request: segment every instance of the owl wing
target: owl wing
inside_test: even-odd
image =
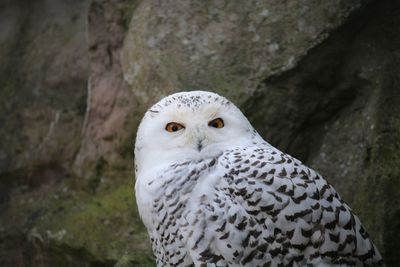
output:
[[[319,174],[305,166],[299,161],[271,147],[261,148],[248,147],[244,149],[229,150],[211,161],[194,189],[198,196],[198,201],[191,201],[192,205],[184,215],[183,236],[191,256],[196,266],[244,266],[263,266],[267,264],[282,264],[286,266],[310,264],[346,265],[351,266],[363,264],[376,266],[383,263],[380,255],[358,218],[336,192]]]

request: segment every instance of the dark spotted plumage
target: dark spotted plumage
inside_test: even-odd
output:
[[[136,197],[141,216],[148,230],[159,267],[178,266],[255,266],[378,266],[383,264],[381,257],[360,221],[338,194],[318,173],[304,165],[299,161],[271,146],[260,137],[237,108],[225,98],[212,93],[199,92],[173,94],[159,102],[149,110],[139,131],[135,150],[137,165]],[[163,132],[151,140],[147,136],[158,129],[163,130],[165,123],[173,121],[186,125],[183,131],[170,135]],[[216,118],[225,119],[225,127],[221,129],[207,129],[208,122]],[[153,126],[152,122],[163,124]],[[203,145],[198,148],[199,141]]]
[[[190,265],[193,261],[197,267],[203,264],[216,264],[204,266],[263,266],[269,263],[273,266],[301,266],[308,264],[359,266],[367,265],[374,266],[380,264],[381,259],[379,254],[359,220],[331,186],[316,172],[308,168],[297,160],[270,147],[250,146],[234,150],[228,150],[218,156],[203,160],[172,165],[153,179],[161,182],[153,190],[155,198],[152,211],[153,222],[156,227],[150,234],[157,259],[158,266],[179,266]],[[149,182],[150,188],[155,183]],[[260,161],[261,156],[266,160]]]

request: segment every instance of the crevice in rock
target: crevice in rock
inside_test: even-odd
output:
[[[353,13],[344,24],[332,32],[328,38],[320,44],[310,50],[298,64],[295,68],[275,76],[269,77],[259,84],[256,94],[244,106],[244,111],[262,134],[271,143],[304,161],[308,162],[315,154],[319,150],[324,134],[342,113],[355,111],[351,107],[358,98],[360,103],[368,101],[371,91],[370,86],[371,82],[360,75],[361,69],[353,68],[351,60],[354,49],[357,49],[356,37],[367,25],[376,8],[376,3],[372,2]],[[257,109],[265,111],[257,113]]]

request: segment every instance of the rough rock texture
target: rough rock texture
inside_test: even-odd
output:
[[[10,65],[2,69],[0,84],[3,85],[0,100],[9,113],[0,113],[1,119],[7,126],[0,129],[2,138],[1,148],[7,162],[3,166],[0,187],[0,266],[113,266],[127,251],[131,261],[142,266],[152,266],[153,261],[149,253],[149,247],[144,229],[137,213],[133,194],[131,152],[121,144],[118,148],[113,142],[114,138],[132,144],[133,124],[123,120],[131,115],[123,108],[135,102],[124,87],[122,72],[119,67],[119,49],[122,45],[125,30],[129,22],[134,3],[126,1],[85,1],[59,0],[30,3],[29,1],[9,2],[2,4],[4,20],[1,46],[11,50],[22,49],[11,54],[1,53],[1,61]],[[117,164],[119,158],[125,158],[125,167]],[[105,145],[97,145],[99,140],[106,141]],[[20,87],[9,87],[18,81]],[[106,174],[106,165],[113,171]],[[107,156],[107,163],[102,156]]]
[[[87,169],[104,169],[106,164],[114,169],[118,167],[125,169],[132,164],[127,165],[126,159],[130,157],[133,144],[135,125],[140,118],[140,114],[136,110],[136,100],[124,81],[120,61],[120,52],[125,34],[128,27],[132,12],[136,5],[136,1],[123,0],[103,1],[98,0],[91,3],[88,21],[88,29],[90,64],[90,71],[87,108],[82,143],[74,165],[75,170],[81,178],[87,176]]]
[[[323,2],[315,0],[301,1],[246,1],[242,2],[228,1],[160,1],[152,0],[142,2],[135,11],[125,41],[122,60],[125,78],[134,92],[143,102],[148,103],[159,97],[178,89],[206,89],[215,90],[228,96],[238,104],[251,97],[260,81],[271,75],[290,69],[312,47],[324,39],[329,31],[342,23],[349,13],[360,5],[361,1],[332,0]]]
[[[32,184],[41,184],[43,179],[53,179],[53,173],[59,174],[69,166],[79,147],[81,128],[85,111],[87,76],[89,72],[86,40],[84,23],[86,19],[87,1],[44,1],[3,1],[0,5],[0,88],[0,140],[0,175],[2,180],[11,174],[14,178],[29,179]],[[38,166],[47,166],[48,173],[40,173],[44,168],[35,168]]]
[[[144,110],[162,96],[178,90],[209,89],[227,96],[237,103],[264,137],[272,144],[304,161],[316,169],[333,184],[361,218],[383,254],[388,267],[399,263],[400,191],[400,77],[400,16],[400,2],[394,0],[372,1],[355,0],[249,1],[198,1],[70,0],[8,1],[0,3],[0,223],[0,266],[114,266],[154,266],[145,233],[134,204],[133,187],[132,152],[135,130]]]

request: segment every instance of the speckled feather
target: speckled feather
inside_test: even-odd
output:
[[[303,266],[309,264],[313,266],[375,266],[383,264],[381,257],[358,218],[333,188],[318,173],[304,165],[298,160],[278,150],[267,143],[249,126],[248,141],[215,150],[208,154],[197,157],[180,158],[176,163],[167,162],[149,172],[137,170],[138,179],[136,186],[137,202],[151,239],[158,266]],[[172,104],[177,109],[184,107],[196,112],[203,106],[218,103],[218,105],[233,105],[224,98],[207,92],[182,93],[165,99],[151,108],[148,113],[150,117],[163,112],[164,108]],[[136,153],[141,153],[143,139],[137,142]]]

